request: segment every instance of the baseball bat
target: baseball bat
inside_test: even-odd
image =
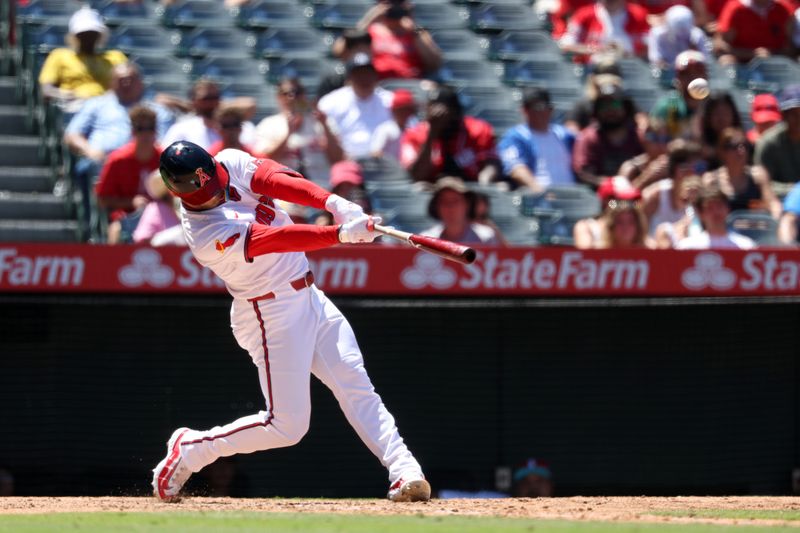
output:
[[[476,253],[474,249],[464,245],[445,240],[401,231],[391,227],[374,224],[374,230],[380,233],[405,242],[417,248],[440,256],[446,259],[458,262],[464,264],[471,264],[476,258]]]

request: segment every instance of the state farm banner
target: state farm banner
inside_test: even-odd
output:
[[[777,249],[749,251],[625,251],[613,250],[583,251],[565,248],[482,248],[474,265],[462,265],[404,246],[369,245],[365,246],[340,246],[308,254],[317,285],[334,295],[567,296],[684,296],[705,295],[727,296],[800,295],[800,251]],[[186,248],[163,248],[53,244],[0,244],[0,292],[167,293],[224,293],[224,285],[212,272],[200,266]]]

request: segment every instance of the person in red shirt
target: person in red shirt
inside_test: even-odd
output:
[[[719,56],[720,63],[733,64],[737,62],[747,62],[756,57],[768,57],[775,54],[783,54],[788,55],[791,51],[791,37],[794,25],[794,16],[784,3],[773,0],[728,0],[721,13],[714,42],[715,51]]]
[[[215,114],[216,127],[220,135],[221,139],[211,145],[208,151],[212,156],[216,156],[220,151],[230,148],[238,149],[253,155],[254,153],[252,148],[239,142],[242,130],[242,125],[244,121],[244,115],[239,108],[224,105],[219,108]]]
[[[111,152],[102,168],[99,179],[95,189],[98,205],[108,211],[109,219],[113,221],[119,220],[127,214],[143,208],[150,200],[145,187],[146,179],[152,171],[158,169],[161,150],[156,144],[156,113],[149,108],[141,105],[132,108],[129,113],[132,130],[132,141]]]
[[[578,9],[570,20],[565,33],[559,40],[559,45],[564,52],[575,54],[575,62],[586,63],[596,54],[611,54],[630,57],[635,56],[646,58],[647,53],[646,38],[650,29],[647,19],[647,10],[641,6],[622,0],[599,0],[595,3]]]
[[[408,169],[413,179],[417,181],[433,182],[441,175],[457,176],[467,181],[478,181],[482,183],[489,183],[499,177],[499,159],[496,152],[495,137],[492,126],[488,122],[469,116],[465,116],[458,96],[451,87],[441,86],[431,92],[428,102],[426,120],[405,131],[401,139],[400,160],[402,165]]]
[[[380,78],[420,78],[435,71],[441,66],[442,55],[440,50],[429,33],[415,24],[410,3],[404,0],[379,0],[359,21],[358,28],[367,31],[371,38],[373,64]]]

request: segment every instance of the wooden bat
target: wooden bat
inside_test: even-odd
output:
[[[446,259],[458,262],[464,264],[471,264],[476,258],[476,253],[474,249],[464,245],[445,240],[401,231],[391,227],[374,224],[374,230],[378,232],[407,243],[417,248],[440,256]]]

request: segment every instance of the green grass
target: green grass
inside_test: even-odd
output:
[[[338,532],[355,533],[439,533],[443,532],[474,533],[534,532],[575,533],[703,533],[785,531],[797,531],[796,528],[773,528],[737,526],[629,523],[555,521],[469,517],[379,516],[327,515],[317,514],[274,514],[246,512],[199,512],[195,513],[74,513],[35,515],[12,515],[0,516],[0,532],[28,533],[33,532],[94,532],[98,533],[119,532],[171,532],[268,533],[287,532],[320,533]]]
[[[747,509],[698,509],[696,510],[686,510],[655,512],[651,514],[657,515],[679,517],[704,518],[735,519],[756,519],[769,520],[800,521],[800,509],[796,510],[759,510],[755,509],[751,510]]]

